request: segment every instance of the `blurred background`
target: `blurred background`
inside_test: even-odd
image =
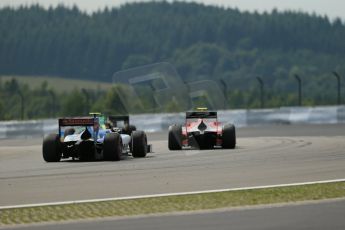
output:
[[[86,114],[90,111],[105,111],[114,114],[156,112],[155,113],[185,111],[185,106],[171,99],[168,105],[155,110],[143,109],[125,111],[124,101],[118,91],[119,82],[113,81],[113,76],[118,72],[162,62],[170,63],[176,71],[176,75],[186,85],[206,80],[215,82],[222,92],[224,102],[213,109],[239,109],[276,108],[290,106],[311,106],[340,105],[344,103],[345,59],[345,26],[344,19],[345,3],[333,0],[301,1],[293,0],[281,2],[267,0],[258,2],[246,0],[228,1],[205,0],[192,2],[156,1],[63,1],[45,0],[40,1],[0,0],[0,120],[51,118]],[[195,105],[203,106],[205,101],[201,98]],[[149,90],[143,89],[143,95],[154,94]],[[135,104],[138,99],[133,98],[130,103]],[[150,100],[148,95],[139,100]]]

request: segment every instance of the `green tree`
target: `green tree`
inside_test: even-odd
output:
[[[76,89],[75,89],[69,94],[64,96],[64,97],[61,103],[62,104],[62,108],[61,115],[66,116],[77,116],[88,115],[87,106],[85,97],[80,90]]]

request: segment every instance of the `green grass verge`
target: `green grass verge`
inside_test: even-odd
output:
[[[236,191],[198,194],[192,195],[185,195],[137,199],[76,204],[22,208],[8,209],[0,210],[0,226],[56,221],[77,220],[89,218],[112,217],[164,213],[183,211],[187,211],[211,209],[225,208],[249,205],[267,204],[327,199],[334,198],[345,197],[345,182],[338,182],[336,183],[316,184],[312,185],[296,186]]]
[[[14,78],[15,79],[20,83],[25,84],[27,84],[31,89],[38,88],[42,85],[42,83],[46,81],[48,84],[48,88],[52,88],[58,92],[69,92],[76,88],[81,89],[81,88],[106,91],[112,87],[112,83],[97,82],[85,80],[81,80],[62,78],[55,77],[33,76],[0,76],[0,78],[3,83],[7,81],[9,81]]]

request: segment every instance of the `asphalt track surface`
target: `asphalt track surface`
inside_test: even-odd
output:
[[[63,229],[86,230],[111,230],[115,229],[128,230],[138,229],[145,230],[153,230],[157,229],[172,230],[178,229],[199,230],[211,230],[215,229],[220,230],[236,229],[243,230],[250,230],[254,229],[259,230],[275,229],[284,230],[308,230],[306,229],[321,230],[329,229],[336,230],[341,230],[345,229],[345,222],[344,218],[345,206],[345,200],[343,200],[292,204],[284,205],[276,205],[256,206],[241,208],[237,208],[226,210],[207,211],[171,214],[158,216],[135,217],[125,218],[108,218],[99,220],[63,223],[58,223],[38,225],[24,226],[18,228],[25,230],[58,230]]]
[[[143,159],[135,159],[131,158],[118,162],[81,162],[65,161],[57,163],[45,163],[42,158],[41,147],[42,139],[16,140],[0,140],[0,206],[76,200],[105,198],[163,193],[182,192],[266,185],[292,183],[345,178],[345,124],[342,125],[289,125],[254,127],[238,129],[237,149],[231,150],[195,150],[169,151],[167,147],[167,132],[149,134],[149,140],[153,145],[154,153]]]

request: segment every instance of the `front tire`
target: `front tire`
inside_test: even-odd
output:
[[[122,140],[120,134],[116,133],[107,133],[104,139],[103,154],[105,160],[110,161],[118,161],[121,159],[122,149]]]
[[[236,146],[236,137],[235,126],[232,124],[228,124],[223,127],[222,140],[222,147],[225,149],[234,149]]]
[[[182,148],[182,126],[180,125],[171,125],[169,128],[168,145],[169,150],[181,150]]]
[[[144,131],[133,131],[132,134],[132,139],[131,143],[132,147],[132,156],[136,158],[141,158],[146,156],[147,152],[147,137]]]
[[[60,141],[59,136],[58,134],[51,134],[47,136],[46,136],[43,141],[42,154],[43,152],[43,159],[47,162],[58,162],[61,160],[62,154]]]

